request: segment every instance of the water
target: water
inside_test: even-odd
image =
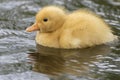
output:
[[[66,8],[70,11],[72,11],[81,8],[88,8],[97,13],[97,14],[102,16],[105,20],[111,27],[116,35],[120,36],[120,0],[0,0],[0,80],[120,80],[120,45],[119,41],[117,44],[119,45],[109,47],[109,46],[102,45],[87,49],[67,50],[53,49],[44,47],[37,45],[37,49],[39,49],[38,54],[36,51],[36,46],[34,38],[35,37],[35,33],[29,33],[25,32],[26,27],[30,26],[34,21],[36,12],[44,6],[49,5],[54,5],[52,4],[64,6]]]

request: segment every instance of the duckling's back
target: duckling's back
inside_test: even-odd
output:
[[[109,26],[98,16],[92,12],[88,10],[80,10],[76,11],[71,14],[69,14],[62,28],[63,30],[63,32],[62,32],[60,41],[61,47],[68,48],[75,48],[90,47],[90,46],[102,44],[113,41],[115,38],[115,36],[113,35],[111,30]]]

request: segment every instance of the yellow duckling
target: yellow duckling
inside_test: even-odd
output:
[[[54,6],[49,6],[45,7],[37,13],[36,17],[36,21],[35,22],[32,26],[27,28],[26,31],[29,32],[36,31],[37,29],[36,42],[36,43],[44,46],[58,48],[63,48],[67,49],[76,48],[84,48],[93,46],[107,43],[112,41],[117,38],[116,37],[116,36],[112,34],[112,32],[109,26],[99,17],[95,14],[90,11],[82,9],[80,10],[74,11],[73,13],[69,14],[62,9],[58,7]]]

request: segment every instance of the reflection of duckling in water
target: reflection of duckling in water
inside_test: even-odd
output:
[[[102,44],[113,41],[115,38],[116,40],[116,36],[113,35],[111,30],[105,22],[99,17],[95,14],[90,11],[82,9],[74,12],[70,14],[68,14],[62,9],[58,7],[54,6],[49,6],[42,9],[42,10],[37,13],[36,18],[36,22],[30,27],[25,30],[29,32],[33,31],[38,30],[36,37],[36,42],[41,45],[49,47],[60,48],[67,48],[65,49],[74,48],[82,48],[89,47]]]
[[[110,49],[109,47],[104,45],[100,45],[98,46],[85,49],[75,49],[71,50],[59,49],[49,48],[38,45],[37,46],[38,52],[36,53],[29,54],[29,58],[31,59],[34,66],[33,65],[33,70],[35,71],[49,75],[58,75],[62,74],[62,75],[66,74],[79,75],[83,75],[90,71],[90,66],[88,65],[95,65],[91,62],[94,62],[102,60],[103,59],[99,59],[98,56],[104,56],[108,54],[109,52],[110,54]]]

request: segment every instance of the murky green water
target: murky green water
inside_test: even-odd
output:
[[[120,36],[120,0],[0,0],[0,80],[120,80],[120,43],[118,42],[116,46],[111,46],[111,47],[103,45],[90,48],[86,49],[68,50],[52,49],[44,47],[38,45],[37,48],[39,49],[39,53],[35,53],[36,51],[36,46],[34,38],[35,37],[35,33],[29,33],[25,32],[25,29],[34,22],[34,18],[37,11],[44,6],[53,4],[60,5],[66,7],[69,11],[75,10],[81,8],[88,8],[92,10],[103,17],[105,20],[111,27],[114,31],[114,34]]]

